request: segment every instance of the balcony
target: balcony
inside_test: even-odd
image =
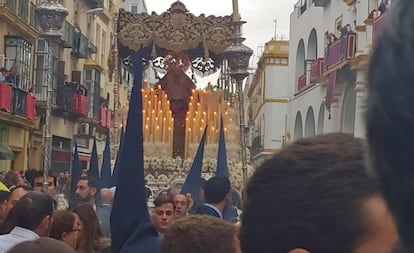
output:
[[[383,14],[378,17],[375,18],[373,22],[373,32],[372,36],[373,44],[375,44],[375,42],[382,33],[384,25],[386,18],[387,15]]]
[[[22,117],[31,121],[34,121],[36,117],[35,106],[36,101],[34,96],[31,92],[29,93],[22,89],[18,88],[6,83],[0,83],[0,110],[5,112],[9,114],[16,115]]]
[[[67,113],[71,113],[75,116],[87,116],[89,108],[89,101],[87,96],[80,94],[78,94],[76,88],[72,86],[66,85],[59,88],[57,94],[57,110],[67,114]]]
[[[335,41],[325,49],[325,74],[328,74],[333,71],[340,68],[344,65],[350,60],[355,59],[356,47],[356,33],[349,33],[342,38]]]
[[[314,83],[314,82],[318,81],[318,80],[323,73],[324,67],[324,59],[322,58],[321,58],[314,60],[311,64],[311,70],[310,79],[310,83]]]
[[[72,50],[71,54],[75,57],[80,58],[88,58],[89,55],[97,53],[97,47],[90,41],[88,39],[85,35],[81,34],[80,37],[74,33],[73,35]]]
[[[306,80],[307,82],[306,73],[304,74],[298,78],[298,91],[299,91],[303,90],[306,86]]]
[[[252,140],[251,155],[252,157],[255,156],[263,151],[262,137],[261,136],[257,136]]]
[[[14,27],[17,31],[27,36],[31,39],[36,39],[38,36],[38,32],[36,28],[36,23],[34,17],[34,9],[36,6],[28,0],[0,0],[0,19],[4,22],[9,24]]]
[[[316,8],[317,7],[324,7],[331,1],[329,0],[314,0]]]

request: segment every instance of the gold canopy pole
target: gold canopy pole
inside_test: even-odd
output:
[[[233,11],[232,18],[233,16],[233,21],[240,21],[241,19],[238,6],[238,0],[232,0],[233,7]]]

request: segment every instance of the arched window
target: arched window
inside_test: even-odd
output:
[[[294,140],[297,140],[303,138],[303,131],[302,116],[299,110],[296,115],[295,123],[294,134]]]
[[[305,132],[304,137],[310,137],[315,135],[315,120],[314,113],[312,107],[309,107],[307,113],[305,121]]]

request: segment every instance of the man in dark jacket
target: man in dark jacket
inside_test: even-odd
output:
[[[230,184],[230,180],[226,177],[211,177],[205,184],[204,192],[205,204],[198,209],[197,214],[202,214],[214,216],[219,218],[223,218],[222,214],[224,209],[229,202]]]

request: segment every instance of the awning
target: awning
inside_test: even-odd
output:
[[[13,160],[15,159],[15,155],[14,154],[8,147],[3,144],[0,143],[0,160]]]

